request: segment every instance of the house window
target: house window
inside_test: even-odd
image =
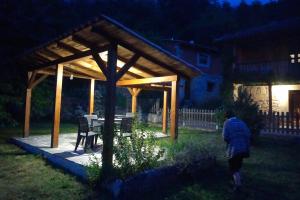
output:
[[[296,63],[300,63],[300,53],[296,54],[290,54],[290,60],[291,58],[290,62],[293,64]]]
[[[208,81],[207,84],[207,92],[213,92],[214,88],[215,88],[215,83],[210,81]]]
[[[210,67],[210,56],[207,54],[201,53],[197,53],[196,62],[197,66],[204,67]]]

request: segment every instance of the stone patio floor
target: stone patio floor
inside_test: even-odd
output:
[[[59,135],[59,144],[58,148],[50,148],[51,140],[51,135],[45,135],[31,136],[27,138],[22,138],[18,137],[12,139],[12,143],[16,144],[27,152],[39,155],[43,157],[48,161],[55,166],[60,168],[74,175],[83,181],[87,181],[88,177],[87,176],[86,167],[91,162],[90,158],[96,158],[101,161],[102,147],[102,142],[99,138],[96,146],[92,151],[88,149],[85,153],[81,144],[80,144],[76,152],[74,152],[77,137],[77,133],[65,133]],[[156,132],[154,137],[161,138],[168,137],[167,135],[160,132]]]

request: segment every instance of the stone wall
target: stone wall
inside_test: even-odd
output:
[[[298,90],[300,90],[300,85],[298,84],[296,85],[273,85],[272,88],[272,105],[273,111],[278,112],[289,112],[289,91]],[[258,103],[260,110],[264,111],[268,111],[269,105],[269,101],[268,86],[252,86],[239,84],[235,84],[234,87],[234,95],[236,99],[238,92],[238,88],[242,87],[246,89],[252,97],[254,101]]]

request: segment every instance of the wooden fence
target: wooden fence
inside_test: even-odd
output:
[[[178,125],[181,127],[194,128],[206,130],[210,131],[214,131],[217,129],[216,110],[211,110],[193,109],[183,108],[178,110]],[[155,114],[161,115],[162,111],[161,107],[160,109],[152,110],[151,111],[152,114],[157,113]],[[170,110],[168,110],[168,116],[170,116]]]
[[[260,111],[260,114],[263,120],[264,126],[262,133],[282,134],[287,135],[300,135],[300,116],[298,113],[280,112],[282,113],[277,112],[273,112],[273,113],[269,115],[269,113]]]

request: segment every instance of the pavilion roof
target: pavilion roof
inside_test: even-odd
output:
[[[83,78],[93,78],[97,80],[105,80],[105,77],[96,63],[100,63],[92,57],[93,53],[97,53],[104,62],[104,65],[107,60],[107,49],[112,42],[118,44],[118,65],[117,69],[119,70],[129,62],[134,64],[125,74],[121,79],[122,80],[156,77],[161,76],[179,75],[185,78],[191,78],[198,75],[202,72],[195,66],[177,57],[166,50],[155,44],[113,19],[104,15],[102,15],[96,19],[78,27],[50,41],[30,50],[23,55],[21,59],[21,64],[31,70],[36,70],[41,74],[55,74],[55,66],[58,64],[64,64],[64,76],[74,75],[74,77]]]

